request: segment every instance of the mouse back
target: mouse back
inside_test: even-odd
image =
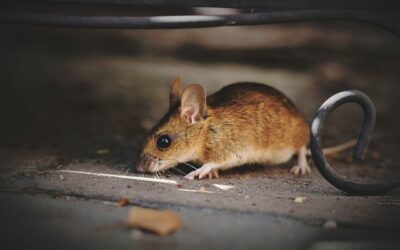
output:
[[[209,115],[217,122],[209,121],[213,129],[217,133],[210,133],[210,136],[216,134],[214,137],[220,136],[226,138],[224,144],[228,147],[237,149],[247,147],[254,151],[263,150],[262,151],[288,149],[295,151],[302,146],[307,145],[309,138],[309,129],[308,124],[301,113],[290,99],[280,91],[270,86],[263,84],[247,82],[239,82],[227,86],[207,98],[207,104],[209,108]],[[218,143],[212,143],[209,148],[218,148]]]

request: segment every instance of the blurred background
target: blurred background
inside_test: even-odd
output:
[[[310,122],[320,105],[331,95],[342,90],[355,89],[363,91],[373,99],[377,109],[377,123],[372,148],[376,147],[378,151],[374,154],[381,164],[395,161],[399,138],[398,99],[400,51],[399,39],[385,31],[363,23],[326,21],[254,26],[207,28],[176,30],[110,30],[55,28],[11,25],[2,24],[2,38],[0,42],[0,78],[2,89],[0,93],[0,138],[0,155],[1,175],[8,176],[40,168],[44,169],[74,161],[102,161],[114,168],[135,160],[136,152],[141,140],[167,109],[169,85],[175,77],[181,76],[185,84],[196,82],[203,84],[209,93],[213,93],[225,85],[240,81],[252,81],[272,85],[287,94],[304,114]],[[356,137],[363,115],[357,106],[350,104],[334,113],[325,134],[325,144],[332,145]],[[95,151],[100,148],[108,148],[110,153],[99,158]]]

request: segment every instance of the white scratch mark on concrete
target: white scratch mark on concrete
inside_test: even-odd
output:
[[[189,192],[204,193],[214,193],[210,191],[201,190],[203,191],[198,190],[186,189],[177,189],[180,191]]]
[[[230,189],[234,188],[234,186],[230,185],[216,184],[214,184],[212,185],[222,190],[226,191]]]
[[[172,184],[177,185],[178,183],[174,180],[161,179],[145,177],[137,176],[133,176],[109,174],[102,173],[88,172],[83,171],[67,170],[58,170],[58,172],[71,173],[76,174],[80,174],[96,176],[105,177],[110,177],[114,178],[127,179],[141,181],[151,182],[168,184]]]

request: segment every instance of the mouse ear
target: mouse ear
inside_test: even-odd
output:
[[[189,84],[183,91],[181,98],[181,105],[180,114],[189,124],[193,124],[201,120],[204,111],[206,107],[206,98],[205,89],[199,84]]]
[[[180,97],[182,92],[181,82],[181,78],[179,77],[177,77],[171,85],[170,90],[170,94],[169,99],[170,107],[171,107],[178,102],[179,102]]]

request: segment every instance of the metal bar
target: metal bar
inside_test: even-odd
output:
[[[335,0],[336,1],[328,0],[261,0],[30,0],[31,3],[53,3],[83,4],[81,3],[90,4],[106,4],[119,5],[142,6],[149,6],[153,7],[166,6],[193,7],[212,7],[235,8],[252,8],[297,9],[318,9],[325,8],[348,9],[379,9],[386,8],[390,9],[399,8],[399,0]],[[22,2],[23,3],[28,2],[25,0],[14,0],[14,3]]]
[[[320,172],[326,180],[339,189],[350,194],[357,195],[374,195],[383,194],[395,188],[400,186],[400,178],[396,177],[392,180],[381,183],[369,184],[364,184],[352,182],[342,177],[330,166],[325,157],[322,150],[322,142],[321,135],[326,121],[332,112],[337,108],[345,103],[352,102],[359,104],[363,108],[364,117],[361,131],[358,137],[358,141],[353,152],[353,157],[361,160],[363,159],[373,132],[376,117],[374,105],[368,96],[361,92],[356,90],[350,90],[348,91],[344,91],[334,95],[322,104],[313,121],[311,127],[310,147],[315,164]]]
[[[378,13],[372,11],[356,10],[339,10],[329,9],[307,10],[297,10],[275,11],[251,14],[246,14],[222,16],[206,16],[198,15],[176,16],[153,16],[147,17],[117,16],[89,16],[57,15],[25,12],[10,9],[0,11],[0,21],[11,23],[66,27],[87,28],[137,29],[184,28],[213,27],[220,26],[247,25],[256,25],[277,23],[307,21],[330,20],[346,20],[366,22],[384,28],[400,37],[400,24]]]

